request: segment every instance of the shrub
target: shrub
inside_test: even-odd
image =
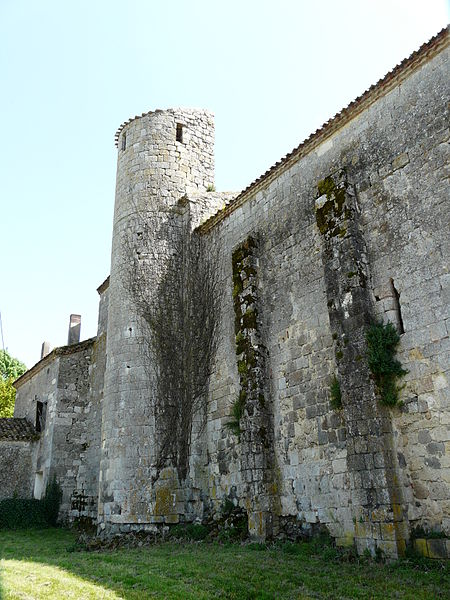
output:
[[[368,365],[373,375],[382,404],[389,406],[394,406],[398,404],[399,393],[400,389],[397,384],[397,378],[404,376],[408,370],[403,369],[400,362],[395,357],[396,351],[400,338],[395,328],[389,321],[387,324],[379,323],[372,324],[367,331],[366,336]]]
[[[42,501],[35,499],[9,498],[0,501],[0,529],[15,529],[20,528],[43,527],[47,525],[46,517]]]
[[[342,401],[340,383],[335,374],[330,385],[330,404],[333,409],[338,410],[342,408]]]
[[[20,498],[14,497],[10,499],[5,499],[0,501],[0,529],[11,529],[54,526],[56,525],[62,496],[62,490],[55,476],[47,486],[45,496],[41,500],[26,498]]]
[[[201,524],[194,523],[190,523],[185,525],[183,524],[177,525],[171,528],[170,532],[170,536],[179,539],[197,541],[203,540],[207,537],[209,533],[209,528]]]
[[[232,420],[224,425],[236,435],[239,436],[241,432],[240,425],[240,421],[243,415],[245,406],[245,393],[241,393],[238,397],[233,404],[231,414]]]
[[[56,479],[55,474],[47,487],[44,497],[42,501],[44,513],[47,521],[50,526],[56,526],[60,506],[62,498],[62,490]]]

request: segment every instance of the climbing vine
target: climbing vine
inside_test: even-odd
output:
[[[188,473],[194,418],[201,428],[205,423],[208,397],[207,393],[208,383],[217,346],[217,330],[220,294],[218,290],[217,259],[212,250],[205,252],[202,238],[191,231],[188,214],[179,210],[172,213],[164,224],[159,224],[142,217],[124,241],[124,263],[125,279],[145,329],[140,341],[142,353],[145,357],[150,381],[155,381],[157,393],[153,404],[156,432],[155,439],[157,444],[154,481],[158,478],[161,470],[167,466],[176,466],[180,479],[185,479]],[[155,244],[155,239],[171,241],[170,251],[161,255],[162,244]],[[178,231],[178,236],[174,240],[174,231]]]

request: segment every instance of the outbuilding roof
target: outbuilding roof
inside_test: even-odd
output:
[[[38,434],[30,422],[25,418],[0,418],[0,440],[21,441],[26,441],[36,439]]]

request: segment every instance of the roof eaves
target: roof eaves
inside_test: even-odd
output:
[[[389,92],[432,56],[436,54],[449,44],[448,28],[443,28],[441,31],[391,70],[381,79],[325,123],[298,146],[275,164],[243,190],[238,196],[222,209],[213,215],[196,229],[201,233],[206,233],[246,202],[249,197],[253,195],[261,188],[265,186],[296,162],[330,137],[381,97]]]

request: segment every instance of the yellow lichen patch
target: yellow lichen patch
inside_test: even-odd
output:
[[[175,500],[176,496],[171,487],[161,487],[156,490],[155,515],[165,516],[173,513],[174,511]]]
[[[403,508],[401,504],[394,502],[393,501],[392,508],[394,516],[394,521],[402,521],[403,519]]]
[[[165,515],[165,522],[168,524],[177,524],[179,521],[179,516],[180,515],[176,514]]]
[[[428,548],[427,544],[426,539],[420,539],[422,538],[414,540],[414,548],[420,555],[425,557],[429,557]]]
[[[396,529],[393,523],[381,523],[380,526],[381,533],[382,537],[382,539],[389,540],[396,540]]]
[[[277,495],[278,493],[278,486],[277,482],[274,482],[269,485],[269,493],[273,495]]]
[[[256,511],[258,512],[253,512],[248,515],[248,527],[251,538],[256,539],[265,539],[265,513],[261,511]]]
[[[353,546],[354,542],[354,533],[350,531],[346,531],[343,536],[336,538],[336,545],[338,546],[345,547],[349,547]]]
[[[356,537],[361,538],[372,538],[373,536],[373,525],[369,522],[365,521],[363,522],[357,521],[355,524],[355,533]]]
[[[403,539],[397,539],[397,551],[399,556],[404,556],[406,551],[406,541]]]
[[[420,349],[418,348],[413,348],[409,353],[409,359],[412,360],[422,360],[425,358],[424,357]]]

